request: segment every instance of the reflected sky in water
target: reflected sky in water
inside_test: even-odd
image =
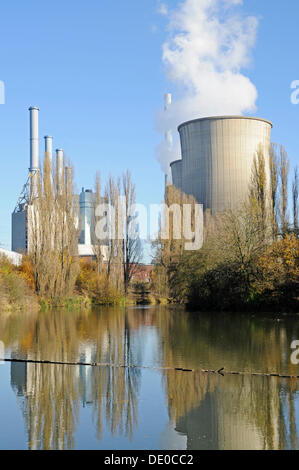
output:
[[[0,449],[265,449],[299,449],[299,400],[298,381],[265,377],[241,376],[225,376],[150,369],[154,367],[174,367],[218,369],[224,367],[229,370],[299,374],[299,367],[291,364],[291,342],[299,337],[298,317],[269,318],[264,316],[224,315],[190,313],[169,307],[147,308],[103,308],[92,311],[58,311],[39,314],[21,313],[0,316],[0,336],[6,357],[35,360],[99,362],[120,365],[140,365],[148,368],[99,367],[19,363],[4,363],[0,367]]]

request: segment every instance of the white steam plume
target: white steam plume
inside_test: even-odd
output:
[[[255,44],[258,21],[256,17],[246,17],[236,14],[236,6],[242,4],[244,0],[183,0],[173,12],[163,5],[163,15],[167,12],[169,37],[163,45],[163,62],[166,68],[167,77],[175,86],[177,93],[169,110],[158,114],[157,121],[158,131],[164,134],[170,129],[176,137],[178,125],[185,121],[207,116],[226,115],[230,114],[237,115],[256,110],[257,91],[250,79],[241,73],[242,69],[250,64],[250,52]],[[171,151],[166,141],[157,148],[157,157],[164,172],[169,173],[169,163],[181,157],[178,140],[176,138]]]

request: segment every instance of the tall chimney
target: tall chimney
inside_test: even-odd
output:
[[[44,137],[45,141],[45,153],[48,158],[49,158],[50,166],[52,168],[53,149],[53,137],[51,136],[46,136]]]
[[[30,115],[30,169],[29,167],[30,172],[38,171],[40,167],[39,164],[39,108],[35,107],[29,107]]]
[[[64,160],[64,151],[61,149],[56,149],[56,164],[57,184],[57,190],[59,191],[62,185],[63,181]]]
[[[30,117],[30,164],[29,171],[31,175],[30,190],[30,200],[31,202],[38,197],[38,176],[40,168],[39,159],[39,108],[35,107],[29,107]]]

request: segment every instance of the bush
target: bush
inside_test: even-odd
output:
[[[191,285],[188,301],[190,305],[198,306],[202,309],[215,310],[230,310],[238,308],[247,303],[250,297],[250,287],[248,284],[245,272],[240,271],[238,266],[227,264],[220,264],[218,266],[203,273],[199,279],[193,281]]]
[[[19,268],[10,263],[8,259],[2,257],[0,260],[0,311],[8,311],[14,309],[31,309],[35,310],[39,308],[38,301],[36,297],[24,279],[20,274]]]
[[[259,258],[257,264],[258,275],[254,285],[257,294],[262,301],[267,304],[273,304],[287,308],[298,308],[299,302],[299,239],[294,235],[286,235],[284,239],[278,241],[269,246]]]
[[[80,269],[79,274],[76,281],[76,288],[79,294],[89,296],[93,302],[99,304],[112,304],[119,303],[122,299],[122,294],[115,288],[111,285],[105,273],[98,273],[96,267],[96,263],[81,260],[80,265]]]

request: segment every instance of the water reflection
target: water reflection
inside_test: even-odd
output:
[[[276,372],[295,374],[299,372],[290,360],[290,345],[293,339],[299,338],[297,317],[281,321],[243,316],[218,316],[189,314],[168,308],[136,309],[105,308],[98,311],[68,312],[62,311],[39,314],[16,314],[0,318],[0,338],[5,345],[7,355],[14,358],[108,363],[118,365],[133,365],[198,368],[225,368],[229,370]],[[158,392],[156,380],[153,390],[162,404],[165,392],[170,426],[178,436],[187,436],[187,449],[299,449],[299,398],[297,381],[265,377],[208,375],[167,370],[159,372],[161,378]],[[11,383],[26,424],[28,449],[69,449],[81,446],[76,434],[80,426],[80,408],[88,408],[92,411],[93,423],[99,443],[108,432],[112,447],[115,437],[123,436],[134,445],[143,433],[143,424],[139,424],[144,398],[142,368],[109,367],[99,368],[88,366],[49,365],[25,363],[11,363]],[[154,427],[162,434],[159,419],[155,416]],[[151,409],[152,402],[145,404]]]

